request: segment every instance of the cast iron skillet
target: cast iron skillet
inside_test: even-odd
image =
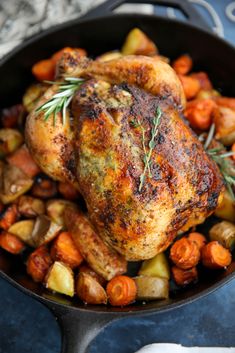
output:
[[[53,28],[29,39],[3,59],[0,63],[0,75],[1,79],[0,92],[0,108],[19,102],[26,87],[33,79],[30,73],[31,65],[41,59],[48,57],[57,50],[65,46],[80,46],[86,48],[88,52],[94,55],[120,47],[127,33],[134,27],[139,27],[145,32],[157,43],[160,53],[171,58],[186,52],[192,56],[197,70],[203,69],[208,72],[215,86],[223,91],[225,95],[235,96],[235,85],[234,81],[235,73],[235,49],[227,43],[210,33],[209,29],[192,6],[185,0],[129,0],[110,0],[82,18]],[[104,326],[113,320],[129,315],[145,315],[158,312],[164,312],[191,302],[208,294],[235,278],[235,260],[225,272],[217,272],[213,275],[204,273],[199,284],[187,290],[174,293],[171,299],[158,302],[151,302],[145,305],[136,304],[125,308],[114,308],[102,306],[85,306],[77,300],[66,299],[46,291],[33,282],[26,276],[24,267],[21,259],[7,254],[2,251],[0,255],[0,262],[1,276],[26,294],[36,299],[45,305],[53,312],[60,322],[62,330],[62,351],[69,353],[84,353],[88,351],[88,345]],[[191,24],[149,15],[113,14],[112,10],[125,2],[161,4],[181,9]],[[204,224],[202,231],[206,231]]]

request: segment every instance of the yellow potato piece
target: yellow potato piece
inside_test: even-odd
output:
[[[72,270],[68,266],[61,262],[57,261],[56,260],[49,270],[46,280],[46,287],[51,290],[63,294],[73,297],[74,293],[74,275]]]
[[[123,55],[144,55],[148,56],[157,54],[158,52],[157,48],[153,41],[148,38],[144,32],[137,28],[132,29],[127,36],[124,44],[121,51]]]
[[[223,199],[219,206],[216,210],[214,214],[218,217],[222,219],[227,220],[233,222],[235,222],[235,202],[232,197],[230,193],[226,190],[223,196]]]
[[[15,235],[24,242],[31,246],[33,246],[32,235],[33,230],[35,221],[33,220],[23,220],[13,224],[8,230],[10,233]]]
[[[157,277],[141,276],[140,276],[132,278],[134,279],[137,286],[137,299],[142,300],[168,299],[169,295],[169,281],[165,278]]]
[[[169,280],[170,278],[170,270],[167,258],[165,254],[161,253],[152,258],[153,259],[143,261],[142,265],[139,271],[139,275],[158,277],[160,277],[165,278]]]

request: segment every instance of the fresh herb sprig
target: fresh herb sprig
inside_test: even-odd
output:
[[[204,144],[204,148],[211,158],[215,161],[218,166],[223,177],[228,191],[233,199],[234,201],[235,199],[235,194],[234,196],[233,186],[235,186],[235,169],[233,166],[233,162],[228,159],[228,157],[234,156],[234,152],[230,151],[229,152],[225,152],[226,150],[223,144],[220,143],[220,146],[213,148],[209,149],[209,147],[213,139],[215,131],[215,124],[212,124],[207,136],[206,140]]]
[[[162,113],[160,107],[157,107],[155,116],[154,117],[153,122],[153,126],[151,130],[151,136],[150,140],[148,144],[149,149],[147,152],[146,145],[145,130],[142,124],[141,124],[139,120],[137,120],[137,122],[141,129],[142,133],[142,145],[144,153],[144,157],[143,160],[144,164],[144,168],[143,172],[140,177],[139,192],[141,192],[146,176],[147,170],[150,178],[152,176],[150,168],[152,162],[151,159],[153,150],[156,144],[155,143],[155,139],[158,133],[158,126],[159,126]]]
[[[56,123],[56,117],[57,113],[61,112],[63,124],[65,124],[66,120],[66,112],[69,105],[75,93],[80,87],[84,80],[80,78],[66,77],[63,82],[46,81],[44,82],[55,85],[58,85],[58,89],[51,99],[46,102],[37,108],[35,112],[44,112],[44,120],[46,121],[53,115],[54,126]]]

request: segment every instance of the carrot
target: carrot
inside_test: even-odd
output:
[[[35,182],[31,190],[31,192],[32,196],[44,199],[52,198],[52,197],[56,196],[57,192],[57,187],[56,182],[46,177],[38,177]]]
[[[175,70],[177,74],[186,75],[191,70],[193,65],[192,58],[188,55],[183,55],[181,56],[175,60],[172,64],[173,69]]]
[[[1,216],[0,219],[0,228],[5,229],[3,230],[8,230],[9,227],[16,222],[19,218],[19,213],[16,205],[14,204],[10,206],[9,206]]]
[[[79,197],[79,193],[71,184],[67,183],[59,182],[58,187],[58,191],[62,194],[65,199],[70,200],[75,200]]]
[[[235,98],[223,97],[215,97],[214,99],[216,103],[220,106],[224,107],[229,108],[235,111]]]
[[[206,90],[211,90],[213,87],[211,82],[207,74],[208,73],[202,72],[197,72],[199,73],[194,73],[190,74],[190,77],[197,79],[200,85],[200,88]]]
[[[43,60],[39,61],[33,65],[32,70],[33,75],[35,76],[37,80],[41,81],[48,80],[53,80],[55,75],[55,65],[54,61],[50,59],[45,59],[47,60]]]
[[[234,155],[232,157],[235,162],[235,143],[234,142],[231,148],[231,151],[234,152]]]
[[[197,268],[196,267],[192,267],[191,269],[184,270],[175,266],[173,266],[172,269],[172,275],[174,280],[178,286],[183,286],[187,285],[192,282],[194,282],[197,280],[198,276]]]
[[[27,261],[27,273],[32,277],[35,282],[42,282],[44,279],[52,263],[52,260],[48,251],[47,247],[44,245],[42,245],[31,253]]]
[[[210,242],[202,248],[202,262],[205,267],[212,269],[219,269],[227,267],[231,263],[232,259],[232,256],[229,250],[225,248],[220,244],[216,241],[211,241],[213,242]]]
[[[197,265],[200,259],[200,253],[199,249],[197,245],[194,241],[192,241],[185,237],[183,237],[175,242],[172,246],[170,250],[170,257],[173,263],[177,266],[182,269],[188,269],[193,267]]]
[[[20,121],[22,116],[23,118],[25,111],[25,110],[22,104],[19,104],[6,108],[2,110],[1,119],[1,123],[4,128],[14,128],[22,121]]]
[[[193,98],[197,95],[200,90],[200,85],[198,80],[190,76],[178,75],[179,78],[183,87],[186,99],[189,100]]]
[[[98,274],[89,267],[88,265],[84,264],[79,267],[79,273],[84,273],[90,275],[92,277],[103,286],[106,284],[106,280],[100,275]]]
[[[188,239],[196,243],[200,251],[201,251],[202,247],[207,243],[207,241],[204,235],[200,233],[196,232],[193,232],[189,234]]]
[[[194,128],[202,130],[208,130],[212,122],[213,116],[215,115],[217,108],[217,106],[213,99],[195,99],[194,101],[188,102],[184,113],[185,117],[189,120],[191,126]]]
[[[59,60],[60,60],[64,53],[71,53],[75,51],[79,54],[81,55],[79,56],[86,56],[87,54],[85,50],[81,48],[76,48],[66,47],[64,48],[63,48],[55,53],[51,56],[51,59],[56,65]]]
[[[77,249],[69,232],[61,232],[55,240],[52,246],[51,251],[51,255],[52,259],[56,261],[56,260],[61,261],[70,266],[72,269],[79,266],[83,260],[83,258],[78,249]]]
[[[33,159],[26,146],[27,145],[23,145],[12,154],[6,158],[8,159],[7,160],[10,165],[13,165],[21,169],[27,176],[32,177],[36,176],[40,171],[40,170],[38,166]]]
[[[0,235],[0,246],[5,250],[13,254],[19,254],[25,247],[24,243],[18,238],[14,235],[5,231],[3,231]]]
[[[127,276],[120,275],[115,277],[111,279],[106,288],[107,293],[109,301],[112,306],[125,306],[129,304],[135,300],[136,298],[137,292],[137,288],[134,280],[131,278]]]

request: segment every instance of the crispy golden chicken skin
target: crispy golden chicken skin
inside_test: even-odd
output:
[[[223,183],[216,165],[206,154],[201,144],[188,126],[184,123],[179,114],[167,100],[158,98],[143,90],[128,84],[110,86],[107,82],[96,80],[88,80],[77,93],[73,101],[72,109],[73,115],[78,121],[78,127],[76,139],[76,149],[78,153],[77,166],[77,177],[80,189],[86,202],[90,219],[100,236],[127,259],[132,261],[150,258],[167,248],[182,227],[187,228],[202,222],[216,207],[223,188]],[[145,164],[145,152],[149,152],[149,143],[156,113],[159,107],[162,113],[149,166],[149,170],[146,174],[141,190],[140,183]]]

